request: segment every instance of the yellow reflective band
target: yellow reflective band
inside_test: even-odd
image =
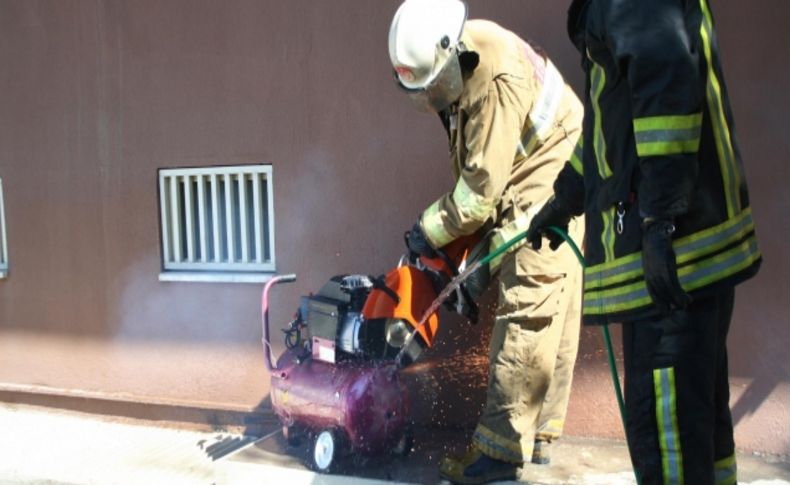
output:
[[[643,132],[666,130],[679,130],[695,128],[701,128],[702,122],[702,112],[685,115],[660,116],[637,118],[634,121],[634,129],[636,133]]]
[[[473,443],[477,448],[489,457],[511,463],[523,462],[525,460],[520,443],[508,440],[489,429],[481,424],[478,424],[473,435]]]
[[[637,152],[640,157],[667,155],[685,153],[696,153],[699,149],[702,120],[702,112],[688,115],[659,116],[634,119],[634,130]]]
[[[522,137],[522,139],[519,143],[517,147],[517,153],[525,158],[529,157],[535,150],[538,146],[539,139],[538,139],[535,128],[532,126],[530,126]]]
[[[637,142],[637,154],[641,157],[669,155],[688,153],[695,153],[699,151],[700,139],[698,138],[684,141],[663,141],[641,142]]]
[[[423,214],[421,218],[422,227],[428,240],[436,249],[444,246],[455,238],[446,230],[443,221],[443,216],[439,201],[435,201]]]
[[[720,84],[715,72],[712,48],[713,27],[712,16],[708,7],[706,0],[700,0],[700,6],[703,13],[703,18],[700,29],[708,69],[706,93],[707,102],[713,127],[713,132],[723,180],[725,197],[729,216],[733,216],[741,210],[741,204],[739,192],[740,182],[740,173],[737,166],[729,128],[724,112]]]
[[[564,425],[564,420],[562,419],[555,418],[550,420],[538,429],[535,434],[536,439],[550,440],[557,439],[561,436]]]
[[[718,225],[678,239],[673,242],[677,263],[682,264],[719,250],[741,239],[754,230],[751,207],[744,210],[741,214]],[[633,253],[610,262],[606,262],[586,269],[584,287],[586,291],[635,278],[642,275],[641,252]]]
[[[584,291],[592,290],[625,281],[633,279],[642,275],[641,251],[632,255],[631,263],[620,267],[610,273],[600,273],[592,275],[588,275],[585,269]]]
[[[754,234],[748,239],[727,251],[678,269],[678,277],[684,290],[691,291],[724,279],[750,266],[760,258],[761,254],[757,247],[756,238]],[[592,291],[585,289],[583,314],[588,315],[598,315],[633,310],[647,305],[652,302],[643,279],[631,284],[606,290]]]
[[[550,61],[546,61],[546,67],[541,90],[538,97],[529,113],[529,118],[539,141],[542,142],[546,140],[551,133],[561,101],[565,91],[565,83],[560,73],[554,65]]]
[[[754,230],[751,207],[748,207],[737,216],[711,228],[678,239],[673,245],[675,249],[678,264],[682,264],[719,250],[741,239]]]
[[[583,314],[588,315],[596,315],[620,312],[647,305],[652,301],[648,293],[644,281],[640,281],[629,285],[613,289],[593,292],[585,292],[583,300]]]
[[[579,137],[579,140],[569,161],[569,162],[572,167],[579,175],[583,175],[583,166],[582,162],[583,156],[583,137]]]
[[[682,453],[677,421],[677,403],[674,367],[664,369],[654,369],[653,373],[655,396],[655,409],[659,435],[659,443],[662,460],[663,476],[664,485],[682,485],[684,482]]]
[[[585,268],[585,275],[590,276],[595,276],[599,273],[609,272],[613,270],[616,270],[629,264],[630,262],[640,260],[640,256],[639,253],[634,253],[621,257],[609,262],[603,263]]]
[[[550,61],[546,61],[546,69],[541,90],[528,116],[527,128],[517,146],[517,154],[525,158],[531,156],[546,140],[552,134],[550,130],[554,127],[557,114],[565,89],[565,83],[560,73]]]
[[[497,202],[496,198],[488,198],[478,194],[471,189],[463,177],[459,177],[454,190],[452,196],[458,211],[463,218],[482,222],[489,218],[493,213]]]
[[[715,485],[733,485],[737,483],[737,466],[735,454],[734,454],[729,457],[719,460],[714,463],[715,481]]]
[[[736,455],[734,454],[726,458],[719,460],[714,463],[714,469],[728,469],[736,466]]]
[[[682,287],[687,291],[695,290],[730,276],[748,267],[760,258],[761,254],[757,247],[756,238],[753,234],[748,240],[729,250],[713,257],[684,267],[678,272]]]
[[[603,249],[604,249],[605,261],[611,261],[615,259],[614,254],[615,233],[614,228],[615,210],[613,206],[611,209],[602,212],[603,228],[601,238]]]
[[[599,174],[603,180],[612,176],[612,172],[608,164],[606,157],[606,143],[602,128],[602,118],[600,104],[600,97],[604,89],[606,81],[606,77],[605,72],[602,67],[595,63],[593,63],[591,71],[591,96],[594,114],[593,148],[597,162]]]

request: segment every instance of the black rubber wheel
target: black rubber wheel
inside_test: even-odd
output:
[[[313,437],[310,453],[310,461],[313,469],[321,473],[331,473],[336,467],[340,453],[340,441],[336,432],[330,429],[326,429],[316,433]]]
[[[296,426],[290,425],[292,426],[283,426],[283,434],[289,447],[299,447],[303,442],[306,435],[304,430]]]

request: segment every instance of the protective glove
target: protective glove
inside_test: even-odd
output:
[[[665,315],[673,310],[686,308],[691,301],[691,297],[683,290],[678,279],[675,253],[672,246],[672,235],[675,230],[674,223],[668,219],[658,219],[646,218],[642,224],[642,260],[644,276],[648,291],[653,301]]]
[[[420,256],[424,256],[430,258],[434,258],[438,255],[435,250],[428,241],[418,221],[410,231],[406,232],[405,237],[406,244],[409,250],[413,255]]]
[[[553,231],[549,230],[549,226],[556,226],[567,232],[568,227],[572,214],[563,208],[553,195],[533,218],[528,229],[527,241],[532,245],[533,249],[538,250],[542,247],[542,237],[544,236],[549,239],[549,246],[552,250],[556,250],[564,241],[562,237]]]

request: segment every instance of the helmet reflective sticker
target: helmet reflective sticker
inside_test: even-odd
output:
[[[463,90],[463,79],[457,49],[453,48],[450,56],[443,68],[425,88],[409,88],[401,82],[402,77],[396,68],[394,77],[397,85],[407,94],[417,109],[426,112],[439,112],[447,108],[459,98]]]
[[[404,82],[414,82],[415,78],[414,72],[409,68],[405,66],[399,66],[395,68],[398,78]]]

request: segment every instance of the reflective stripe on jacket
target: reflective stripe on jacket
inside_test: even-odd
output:
[[[576,151],[582,155],[565,165],[555,184],[556,197],[577,213],[586,213],[586,268],[584,288],[584,317],[586,323],[606,323],[641,318],[655,311],[644,282],[641,259],[641,221],[644,216],[673,217],[677,228],[675,246],[680,283],[689,292],[705,291],[744,280],[757,272],[761,258],[756,242],[748,195],[721,66],[711,13],[706,0],[658,0],[647,2],[623,2],[612,0],[574,0],[568,19],[569,35],[582,54],[586,75],[584,136]]]
[[[479,53],[480,63],[465,81],[464,90],[459,101],[443,114],[449,137],[450,157],[456,181],[454,189],[441,197],[421,215],[421,225],[427,237],[435,247],[441,247],[460,236],[473,233],[489,222],[500,228],[509,224],[530,207],[543,203],[552,193],[552,183],[579,137],[582,117],[582,106],[553,64],[515,34],[490,21],[470,20],[465,25],[462,40],[468,49]]]

